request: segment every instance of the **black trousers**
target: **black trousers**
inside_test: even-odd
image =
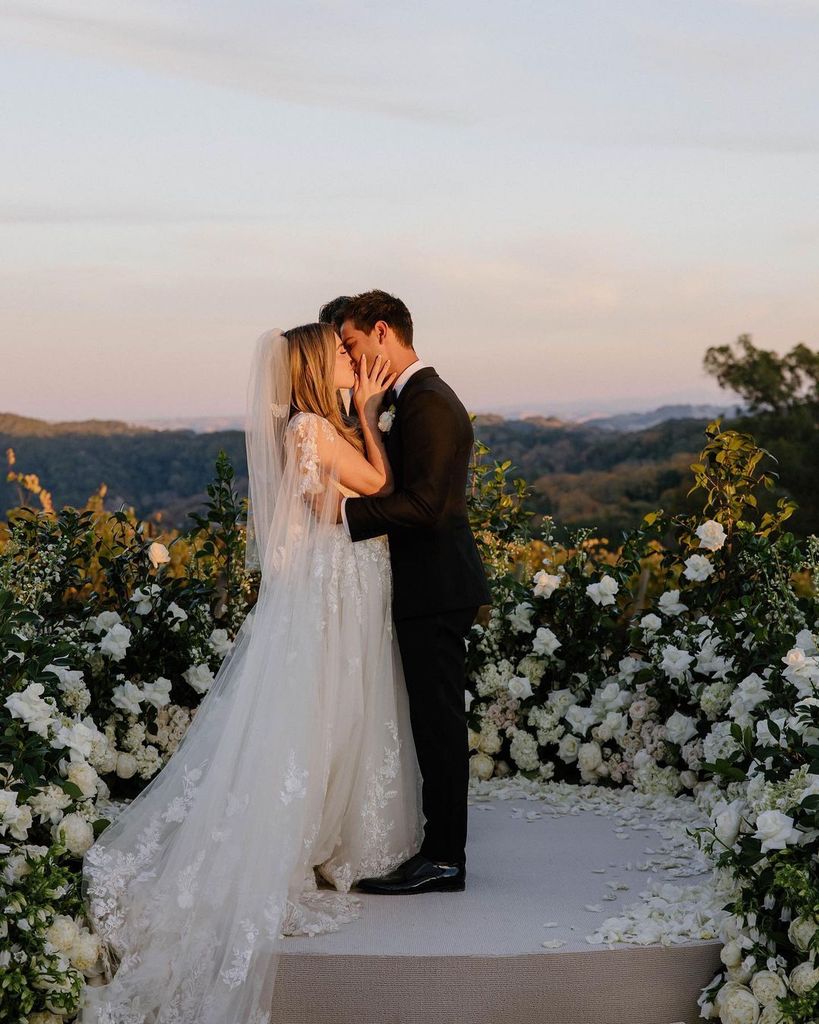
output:
[[[467,794],[469,771],[469,756],[464,691],[466,687],[465,642],[478,609],[470,607],[430,615],[396,620],[395,624],[408,693],[411,722],[419,765],[423,781],[422,804],[426,821],[421,853],[434,860],[464,863],[467,831]]]

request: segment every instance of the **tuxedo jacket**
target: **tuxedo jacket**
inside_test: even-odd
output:
[[[391,495],[348,498],[344,507],[351,538],[356,541],[386,534],[389,542],[393,579],[393,615],[400,619],[490,603],[488,585],[468,518],[466,488],[474,437],[470,416],[452,389],[439,376],[433,367],[423,367],[410,377],[397,397],[389,391],[384,405],[395,405],[394,419],[385,442],[394,477],[394,491]]]

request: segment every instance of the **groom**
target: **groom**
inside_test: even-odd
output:
[[[479,606],[490,601],[485,575],[468,519],[466,499],[467,477],[474,439],[470,418],[460,400],[434,369],[420,361],[413,347],[413,323],[408,309],[400,299],[378,290],[351,297],[338,315],[342,341],[356,363],[364,354],[370,367],[379,353],[399,376],[385,396],[380,423],[396,483],[392,495],[346,498],[340,514],[352,541],[388,535],[393,578],[393,615],[408,693],[411,723],[423,784],[424,839],[419,853],[384,877],[360,880],[358,889],[367,893],[403,894],[464,889],[467,822],[468,750],[465,704],[465,642]]]

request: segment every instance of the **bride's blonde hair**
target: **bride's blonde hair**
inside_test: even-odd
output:
[[[292,402],[298,411],[315,413],[327,419],[340,434],[363,453],[364,447],[360,432],[342,419],[337,390],[334,386],[336,351],[337,346],[335,329],[331,324],[311,323],[282,332],[287,340],[291,374]]]

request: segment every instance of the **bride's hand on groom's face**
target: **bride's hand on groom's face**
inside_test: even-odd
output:
[[[377,417],[381,397],[395,381],[397,374],[390,373],[390,360],[384,360],[379,353],[375,358],[370,368],[368,364],[366,355],[362,355],[356,370],[355,384],[353,392],[353,399],[360,416],[367,414],[373,414]]]

